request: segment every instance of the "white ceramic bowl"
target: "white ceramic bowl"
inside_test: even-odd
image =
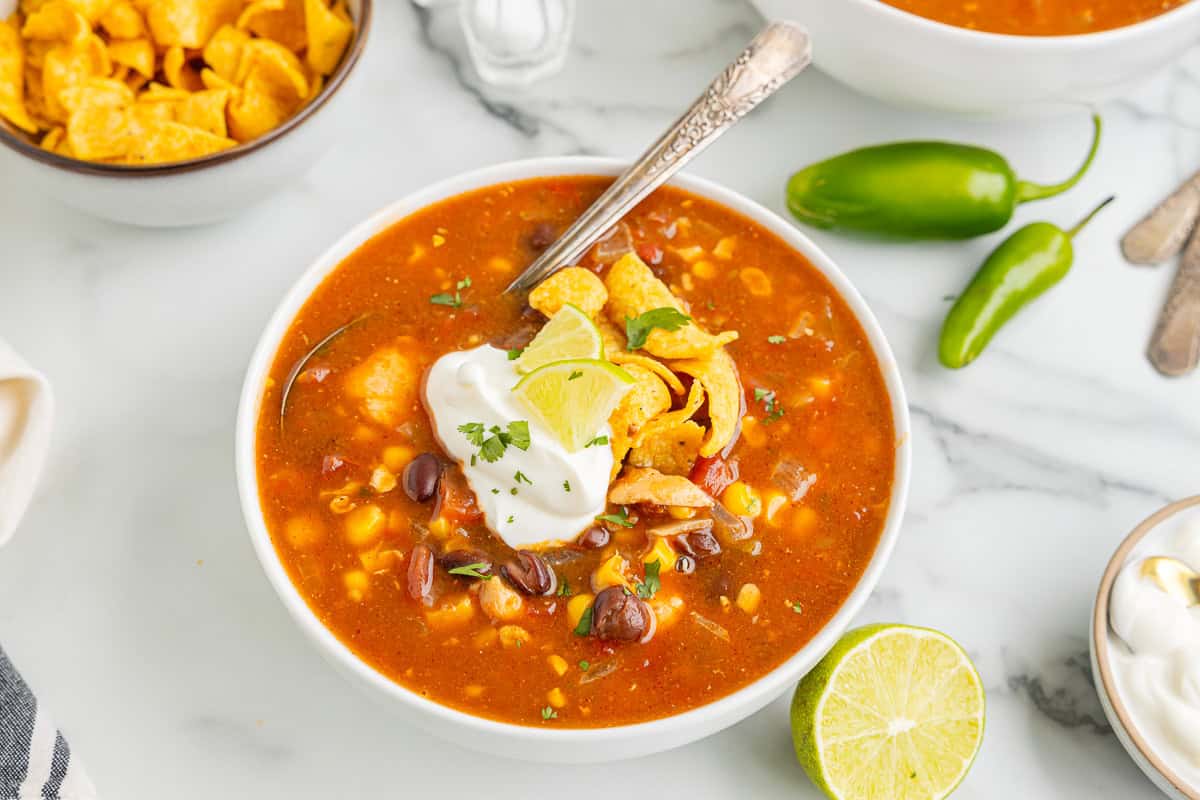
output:
[[[1123,700],[1112,664],[1114,648],[1120,646],[1111,634],[1109,624],[1109,598],[1118,574],[1130,562],[1154,553],[1153,543],[1167,528],[1164,524],[1177,515],[1200,508],[1200,495],[1174,503],[1158,511],[1139,524],[1124,540],[1113,555],[1104,572],[1093,608],[1091,631],[1089,638],[1093,679],[1105,714],[1122,745],[1145,775],[1172,800],[1200,800],[1200,787],[1189,784],[1169,766],[1137,728],[1134,715]]]
[[[1140,23],[1115,30],[1083,35],[1048,37],[1016,36],[979,32],[931,21],[875,0],[753,0],[767,17],[794,19],[805,25],[813,34],[815,63],[831,76],[864,93],[892,103],[974,114],[1026,116],[1054,113],[1117,97],[1177,58],[1200,39],[1200,2],[1192,1],[1172,11]]]
[[[331,146],[353,128],[346,123],[353,75],[369,35],[374,0],[348,0],[357,30],[340,65],[327,81],[320,94],[281,126],[258,138],[222,152],[187,161],[162,165],[136,166],[100,164],[76,160],[42,150],[25,135],[0,119],[0,169],[7,192],[26,187],[47,194],[68,206],[110,220],[147,227],[171,227],[207,224],[228,218],[260,202],[286,184],[302,177]]]
[[[345,235],[313,264],[288,293],[266,327],[249,366],[239,408],[236,435],[237,479],[243,510],[256,553],[267,576],[295,621],[323,655],[355,684],[403,712],[412,721],[435,734],[465,746],[508,757],[551,762],[605,761],[651,754],[697,740],[740,721],[790,689],[836,642],[875,586],[896,542],[906,501],[911,461],[910,422],[898,365],[876,321],[861,296],[827,256],[791,224],[751,200],[708,181],[680,174],[673,184],[723,204],[767,227],[805,255],[830,281],[861,322],[880,365],[890,396],[897,440],[896,466],[890,508],[879,544],[858,585],[830,622],[804,647],[771,673],[730,695],[694,710],[645,723],[598,729],[546,729],[502,723],[466,714],[422,697],[385,677],[359,659],[318,620],[292,583],[277,556],[260,510],[255,451],[255,434],[264,383],[280,342],[299,310],[322,281],[362,243],[413,212],[445,198],[488,185],[541,176],[619,174],[627,164],[610,159],[563,157],[508,163],[450,178],[386,207]]]

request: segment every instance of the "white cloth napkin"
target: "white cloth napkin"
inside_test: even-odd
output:
[[[0,546],[4,545],[12,535],[32,497],[48,450],[53,409],[53,400],[49,384],[43,376],[31,368],[4,341],[0,339]]]

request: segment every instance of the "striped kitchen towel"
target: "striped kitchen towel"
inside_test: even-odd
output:
[[[97,793],[82,768],[72,757],[70,748],[61,733],[57,731],[47,712],[35,698],[0,647],[0,800],[94,800]]]

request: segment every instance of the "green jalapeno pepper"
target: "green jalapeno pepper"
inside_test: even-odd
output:
[[[998,330],[1019,311],[1056,284],[1067,274],[1074,260],[1072,238],[1115,198],[1109,197],[1067,232],[1048,222],[1036,222],[1019,229],[1001,244],[988,258],[949,312],[942,329],[939,348],[939,359],[944,366],[955,369],[965,366],[978,357]]]
[[[992,150],[945,142],[901,142],[855,150],[810,166],[792,175],[787,186],[787,207],[798,220],[822,228],[839,228],[899,237],[925,239],[963,239],[997,231],[1009,222],[1017,204],[1055,196],[1073,187],[1089,169],[1101,140],[1102,120],[1093,115],[1094,131],[1091,148],[1082,166],[1067,181],[1047,186],[1019,180],[1006,160]]]

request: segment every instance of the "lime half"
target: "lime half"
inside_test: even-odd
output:
[[[980,676],[963,649],[943,633],[900,625],[871,625],[847,633],[797,687],[791,709],[792,732],[797,758],[814,783],[834,800],[938,800],[951,794],[970,769],[982,741],[985,717],[985,696]]]
[[[576,359],[555,362],[539,368],[521,379],[513,391],[536,418],[552,432],[568,451],[577,452],[593,440],[604,425],[623,396],[635,383],[634,379],[624,370],[606,361],[593,359]]]
[[[562,308],[548,321],[525,349],[515,363],[517,370],[522,374],[530,373],[542,366],[559,361],[571,359],[600,359],[603,355],[603,346],[600,331],[587,315],[574,305],[564,304]]]

